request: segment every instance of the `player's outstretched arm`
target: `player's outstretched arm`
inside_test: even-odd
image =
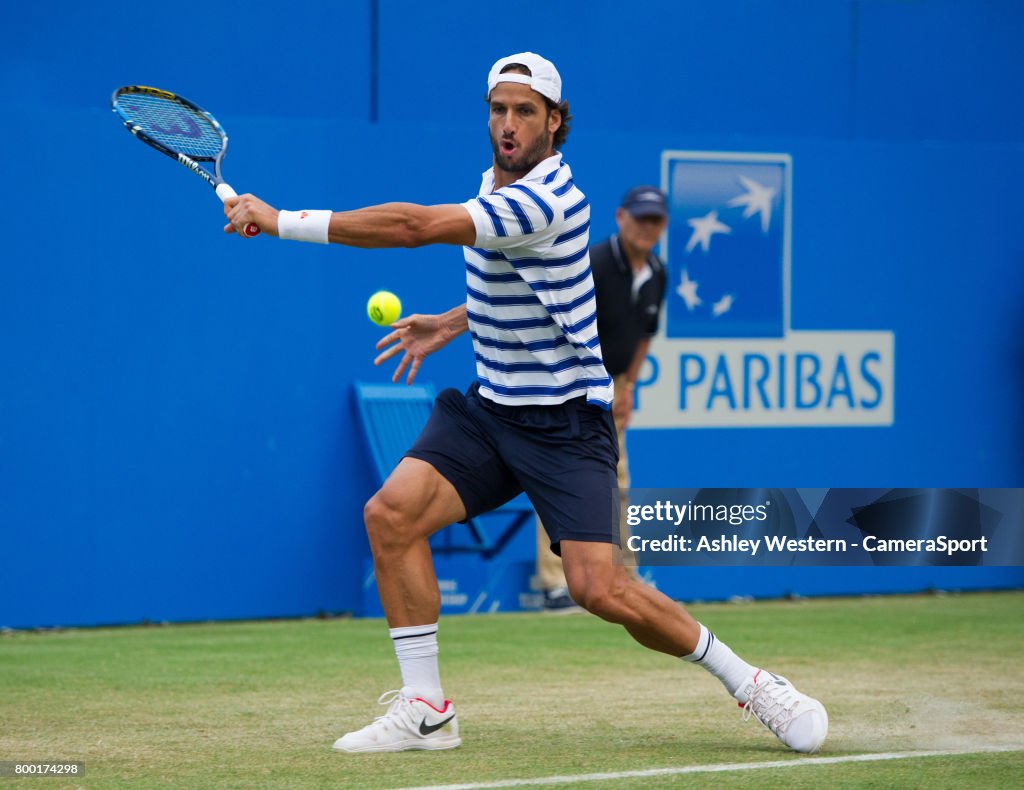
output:
[[[227,233],[238,232],[250,223],[255,223],[266,234],[283,238],[334,243],[365,248],[417,247],[437,243],[472,246],[476,240],[476,229],[469,212],[459,204],[427,206],[408,203],[390,203],[344,212],[311,211],[281,212],[250,193],[226,200],[223,208],[230,224],[224,227]]]
[[[442,348],[459,335],[468,330],[468,321],[464,304],[439,315],[424,315],[416,314],[400,319],[391,325],[392,331],[377,342],[376,349],[383,351],[374,360],[374,365],[379,365],[401,352],[405,353],[392,377],[392,382],[397,382],[405,370],[409,369],[407,383],[412,384],[424,359],[430,354]]]
[[[475,225],[468,211],[458,204],[428,206],[406,203],[389,203],[350,211],[332,213],[329,226],[329,242],[351,246],[368,248],[385,247],[418,247],[437,243],[467,246],[475,244],[477,236]]]

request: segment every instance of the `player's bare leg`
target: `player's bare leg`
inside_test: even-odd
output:
[[[381,600],[389,625],[393,628],[437,622],[440,608],[440,597],[428,539],[435,532],[466,517],[466,511],[456,490],[433,466],[419,459],[404,458],[364,508],[364,518],[374,560],[376,580]]]
[[[405,457],[365,507],[364,517],[373,555],[377,586],[393,638],[404,684],[400,691],[384,693],[378,701],[389,706],[385,714],[366,727],[345,735],[333,744],[336,750],[350,752],[386,752],[419,749],[431,750],[454,748],[461,743],[453,704],[444,698],[438,671],[437,629],[440,607],[440,595],[428,540],[435,531],[467,517],[464,506],[453,486],[429,464],[417,459]]]
[[[588,610],[607,621],[623,625],[636,641],[648,648],[678,657],[687,655],[695,651],[700,635],[700,624],[681,606],[653,588],[632,578],[623,565],[615,560],[616,547],[609,543],[603,543],[563,540],[561,544],[562,559],[572,599]]]
[[[611,544],[562,540],[561,547],[563,564],[572,597],[580,605],[605,620],[623,625],[636,641],[649,648],[699,664],[716,676],[744,708],[744,717],[754,716],[789,747],[801,752],[815,752],[827,737],[828,715],[820,702],[797,691],[789,681],[745,662],[678,604],[659,592],[631,577],[617,558],[618,548]]]

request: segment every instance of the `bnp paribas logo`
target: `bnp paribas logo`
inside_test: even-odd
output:
[[[890,330],[792,329],[791,312],[796,314],[799,327],[800,305],[791,305],[792,284],[791,251],[793,228],[792,158],[787,154],[668,151],[662,155],[662,183],[670,202],[670,222],[660,250],[669,270],[668,292],[661,326],[636,391],[637,409],[631,425],[638,427],[695,427],[891,425],[893,421],[894,337]],[[812,301],[808,308],[820,308],[823,301],[845,308],[842,282],[856,272],[830,271],[828,277],[813,277],[818,289],[797,290]],[[796,271],[831,266],[829,260],[802,261]],[[833,199],[825,194],[809,199]]]

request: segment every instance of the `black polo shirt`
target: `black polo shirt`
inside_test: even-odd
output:
[[[661,306],[666,293],[667,275],[663,264],[653,252],[648,259],[652,275],[640,288],[634,300],[633,289],[633,271],[622,249],[618,234],[590,248],[590,260],[595,282],[598,332],[606,369],[612,377],[626,372],[631,364],[637,345],[642,338],[657,334]]]

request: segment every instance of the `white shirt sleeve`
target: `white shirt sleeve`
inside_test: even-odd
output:
[[[476,197],[462,204],[469,212],[474,222],[477,234],[475,247],[493,250],[524,246],[530,243],[530,236],[546,233],[555,221],[557,208],[553,200],[534,184],[527,185],[515,183],[489,194]]]

